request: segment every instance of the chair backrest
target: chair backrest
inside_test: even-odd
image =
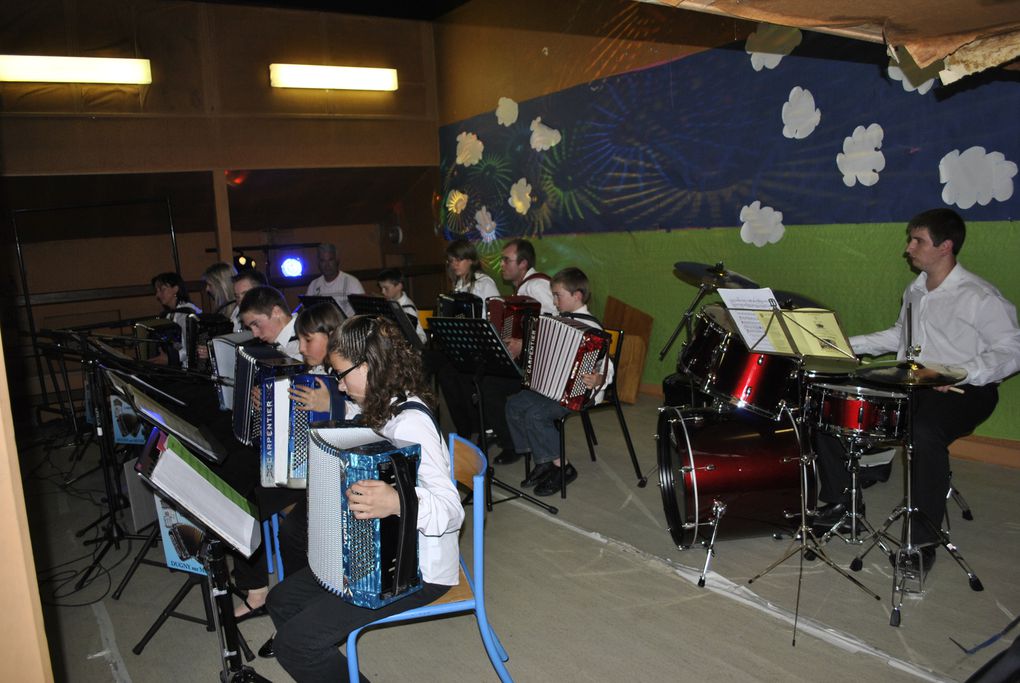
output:
[[[618,369],[619,360],[625,331],[617,329],[605,329],[604,331],[610,335],[610,341],[609,354],[611,359]]]
[[[450,434],[451,472],[452,479],[473,491],[475,487],[475,477],[479,476],[484,477],[487,464],[483,455],[476,445],[456,434]]]
[[[418,309],[418,316],[419,322],[423,330],[427,331],[429,328],[428,318],[434,317],[434,311],[431,309]]]

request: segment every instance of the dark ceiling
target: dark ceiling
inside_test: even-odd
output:
[[[379,0],[372,2],[349,0],[197,0],[201,2],[259,7],[272,7],[282,9],[306,10],[427,21],[432,21],[469,1],[467,0],[435,0],[397,1]]]

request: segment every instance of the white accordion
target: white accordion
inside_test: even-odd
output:
[[[213,374],[220,378],[217,388],[220,409],[224,411],[233,410],[234,385],[237,349],[243,344],[253,342],[254,338],[251,332],[244,331],[212,338],[208,344],[209,356]]]
[[[336,379],[328,375],[302,374],[275,376],[264,379],[261,388],[261,403],[262,407],[260,448],[261,468],[261,486],[268,487],[306,488],[309,445],[309,425],[331,419],[330,410],[323,412],[301,410],[290,397],[289,389],[299,386],[317,388],[319,379],[324,382],[331,396],[331,403],[338,408],[335,419],[342,419],[343,398]]]

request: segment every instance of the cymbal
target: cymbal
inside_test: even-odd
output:
[[[904,386],[942,386],[955,384],[967,378],[967,372],[960,368],[933,363],[923,363],[919,361],[897,360],[877,362],[870,364],[857,370],[854,375],[859,378],[877,383]]]
[[[674,271],[681,280],[695,286],[705,285],[718,289],[722,288],[731,289],[752,289],[759,288],[758,284],[734,271],[726,269],[721,261],[713,266],[695,262],[677,262],[674,266]]]

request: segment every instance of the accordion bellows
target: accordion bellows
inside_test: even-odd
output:
[[[348,602],[361,607],[378,608],[419,590],[422,584],[418,560],[417,499],[415,488],[420,452],[419,444],[393,444],[366,428],[331,428],[311,429],[308,469],[308,553],[309,565],[318,582],[325,588]],[[346,492],[353,483],[369,479],[383,480],[394,485],[401,500],[401,514],[382,519],[358,520],[349,509]]]
[[[268,345],[256,344],[239,346],[237,350],[234,379],[233,406],[233,432],[238,441],[248,446],[254,446],[259,443],[262,425],[262,411],[257,409],[251,399],[252,387],[260,387],[268,379],[279,377],[288,377],[303,371],[306,366]]]

